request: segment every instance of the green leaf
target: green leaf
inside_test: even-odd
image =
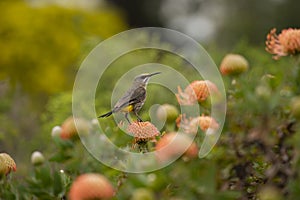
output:
[[[39,181],[41,181],[42,185],[42,186],[47,187],[48,187],[52,184],[52,180],[50,170],[48,168],[44,167],[40,168],[37,168],[35,172],[36,179]]]
[[[59,152],[57,153],[48,160],[51,162],[56,162],[60,163],[66,161],[71,158],[72,158],[72,156],[64,153],[63,152]]]
[[[55,196],[59,196],[57,195],[62,192],[63,189],[62,184],[61,175],[60,177],[60,172],[55,171],[53,175],[53,191]]]

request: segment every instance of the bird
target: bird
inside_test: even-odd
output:
[[[112,109],[112,110],[106,113],[99,116],[98,118],[108,117],[114,113],[121,112],[125,113],[125,117],[129,124],[131,124],[129,118],[128,120],[128,115],[131,111],[137,117],[138,122],[144,122],[141,118],[138,114],[138,113],[144,104],[146,99],[146,87],[148,83],[150,78],[155,75],[162,73],[160,72],[156,72],[154,73],[147,73],[141,74],[135,77],[131,86],[127,91],[117,102]]]

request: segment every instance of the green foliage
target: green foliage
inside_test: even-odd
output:
[[[51,130],[54,126],[61,125],[65,119],[72,115],[72,93],[70,92],[65,92],[63,93],[57,94],[51,98],[49,100],[46,106],[45,107],[45,111],[41,116],[42,123],[44,124],[43,131],[51,133],[48,131]]]
[[[297,170],[300,162],[297,154],[300,140],[297,122],[290,113],[289,103],[292,97],[298,94],[297,87],[293,86],[298,77],[293,73],[295,67],[288,57],[278,62],[273,61],[268,54],[257,48],[250,47],[244,43],[240,43],[232,53],[241,53],[250,61],[250,70],[238,76],[223,77],[227,92],[228,108],[226,122],[220,140],[211,153],[204,159],[187,159],[183,156],[171,165],[158,171],[141,174],[126,174],[107,167],[99,163],[86,152],[80,142],[52,138],[50,146],[54,147],[49,157],[49,163],[34,168],[31,177],[24,183],[26,190],[20,186],[6,189],[5,195],[14,195],[21,191],[25,193],[24,198],[39,197],[46,199],[61,198],[67,194],[71,184],[79,174],[94,172],[104,174],[118,190],[114,199],[133,199],[140,195],[146,198],[163,199],[234,199],[245,198],[256,199],[270,190],[264,189],[266,185],[280,198],[285,196],[289,199],[294,199],[299,194],[298,185]],[[52,97],[48,103],[46,111],[43,116],[44,132],[50,133],[51,128],[62,123],[71,113],[71,93],[66,92]],[[123,133],[109,118],[101,121],[102,127],[110,140],[118,146],[125,149],[130,149],[132,142],[132,138]],[[97,97],[96,102],[100,109],[109,109],[109,103],[105,102],[109,100],[111,85],[104,89],[100,89],[101,93],[109,96],[101,98]],[[104,79],[113,80],[117,78],[112,70],[107,72]],[[125,59],[122,64],[128,67],[135,62],[130,58]],[[148,92],[152,94],[160,94],[160,88],[152,87]],[[203,138],[203,132],[199,131],[196,139],[199,146]],[[146,111],[154,100],[150,96],[149,103],[144,106]],[[172,104],[174,96],[162,100]],[[6,183],[6,187],[14,187],[15,183]],[[140,57],[142,61],[147,59]],[[186,71],[187,75],[192,72]]]

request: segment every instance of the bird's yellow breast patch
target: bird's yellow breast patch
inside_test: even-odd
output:
[[[129,105],[125,107],[121,110],[124,112],[131,112],[133,109],[133,105]]]

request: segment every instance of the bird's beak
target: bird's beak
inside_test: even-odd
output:
[[[149,77],[162,73],[160,72],[157,72],[149,74]]]

